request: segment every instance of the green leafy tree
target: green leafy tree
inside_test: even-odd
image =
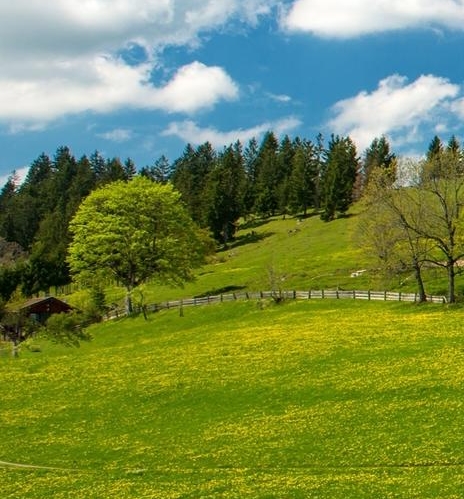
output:
[[[93,191],[82,203],[70,224],[70,231],[73,237],[69,249],[68,260],[72,274],[79,280],[90,282],[98,276],[104,274],[113,276],[126,290],[126,311],[132,313],[131,293],[136,287],[150,279],[156,279],[164,283],[180,284],[193,278],[193,269],[203,263],[206,253],[210,248],[207,238],[192,221],[180,200],[180,196],[171,185],[161,185],[141,176],[137,176],[129,182],[119,181]]]
[[[62,344],[69,347],[79,347],[81,341],[90,341],[92,338],[90,334],[86,331],[84,325],[85,317],[81,314],[77,312],[68,312],[66,313],[53,314],[48,318],[44,328],[41,329],[41,334],[54,343]]]
[[[367,258],[374,258],[376,267],[380,268],[388,276],[396,276],[413,270],[420,302],[426,301],[426,294],[422,271],[425,264],[430,261],[434,244],[431,240],[418,233],[411,225],[409,221],[414,220],[421,225],[427,224],[425,218],[427,213],[418,196],[418,192],[407,189],[399,188],[391,183],[391,176],[395,173],[383,168],[375,168],[371,173],[370,180],[363,198],[364,209],[358,220],[358,241]],[[410,203],[411,196],[415,197],[415,203]]]

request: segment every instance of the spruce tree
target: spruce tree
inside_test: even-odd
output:
[[[353,201],[353,191],[359,168],[359,160],[357,156],[356,148],[350,137],[332,136],[328,146],[326,166],[324,176],[322,180],[322,210],[321,218],[325,221],[333,220],[337,214],[345,214]]]

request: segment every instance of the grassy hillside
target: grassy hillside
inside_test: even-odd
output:
[[[292,217],[253,221],[241,226],[236,239],[226,250],[218,251],[209,264],[198,270],[196,282],[186,284],[184,288],[174,288],[153,283],[142,287],[144,302],[150,303],[173,299],[240,290],[268,290],[274,287],[289,289],[366,289],[416,291],[412,273],[387,279],[378,271],[375,259],[369,257],[357,244],[358,218],[355,209],[348,217],[325,223],[315,216],[300,220]],[[428,294],[446,294],[446,279],[443,271],[435,270],[426,274],[426,286]],[[108,303],[123,302],[124,290],[112,291],[108,295]],[[365,273],[355,278],[351,277],[352,272],[366,269]],[[134,292],[135,301],[142,298],[139,293]],[[74,299],[78,302],[82,299],[78,294]]]
[[[464,474],[464,448],[462,444],[463,410],[464,341],[459,310],[432,305],[420,307],[408,304],[315,300],[274,306],[268,303],[245,302],[186,309],[184,318],[175,309],[150,316],[149,321],[138,318],[103,324],[93,329],[94,341],[75,351],[44,343],[40,353],[24,352],[18,360],[0,356],[0,427],[1,435],[0,460],[55,469],[0,466],[0,496],[7,499],[204,498],[363,498],[394,497],[409,498],[461,497]]]

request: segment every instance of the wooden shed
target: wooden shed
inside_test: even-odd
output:
[[[31,318],[36,320],[42,324],[44,324],[51,315],[64,312],[70,312],[74,308],[67,303],[55,297],[49,296],[50,297],[36,298],[29,300],[20,307],[20,311],[26,313]]]

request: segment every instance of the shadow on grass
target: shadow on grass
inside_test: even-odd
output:
[[[251,219],[247,221],[242,224],[240,224],[240,230],[255,229],[259,227],[263,226],[271,222],[273,220],[270,218],[254,218],[256,219]]]
[[[237,237],[219,250],[218,249],[218,253],[231,250],[247,244],[251,244],[259,242],[272,236],[276,233],[270,232],[258,233],[251,229],[251,231],[243,235]]]
[[[235,291],[239,291],[245,289],[245,286],[243,286],[230,285],[222,288],[215,289],[209,290],[201,294],[195,296],[195,298],[200,298],[210,296],[215,296],[223,294],[232,293]]]

